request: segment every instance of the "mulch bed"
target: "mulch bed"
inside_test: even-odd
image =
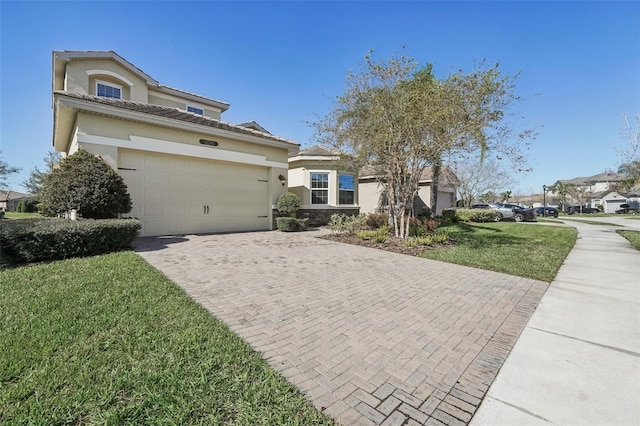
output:
[[[358,236],[343,233],[325,235],[320,237],[329,240],[350,244],[363,246],[391,252],[413,256],[417,256],[424,251],[445,247],[452,244],[452,243],[429,246],[423,246],[409,247],[405,246],[405,240],[403,239],[390,236],[385,243],[378,243],[372,240],[364,240],[357,237]]]

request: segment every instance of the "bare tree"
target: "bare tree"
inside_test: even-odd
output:
[[[620,182],[620,186],[625,189],[629,189],[635,185],[640,184],[640,115],[635,115],[635,119],[632,123],[627,115],[624,113],[623,118],[625,125],[621,133],[622,138],[627,142],[623,145],[614,147],[618,153],[621,163],[617,172],[625,176],[625,180]]]
[[[510,173],[504,169],[502,163],[493,159],[486,159],[483,161],[477,157],[465,157],[457,160],[451,165],[459,181],[458,192],[464,207],[469,207],[484,195],[495,194],[499,193],[505,188],[513,186],[515,182]],[[494,200],[495,196],[490,198]]]
[[[44,185],[45,178],[53,172],[55,166],[59,164],[61,160],[61,154],[53,150],[49,150],[42,159],[45,165],[45,169],[42,171],[36,166],[30,173],[29,177],[23,181],[22,186],[25,187],[30,194],[36,195],[40,193]]]
[[[0,188],[7,188],[8,186],[7,177],[12,174],[18,173],[21,169],[18,167],[12,166],[0,159]],[[0,155],[2,152],[0,150]]]

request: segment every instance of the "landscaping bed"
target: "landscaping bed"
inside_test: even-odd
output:
[[[406,247],[404,239],[394,237],[390,236],[384,243],[379,243],[373,240],[364,240],[352,234],[342,233],[326,235],[321,237],[330,240],[345,243],[373,248],[401,254],[414,256],[418,256],[426,250],[432,250],[452,245],[451,243],[435,245],[436,246],[426,246]]]

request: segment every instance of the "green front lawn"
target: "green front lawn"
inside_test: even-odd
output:
[[[101,256],[61,261],[0,271],[0,424],[160,424],[183,425],[187,424],[300,425],[333,423],[318,411],[244,342],[203,308],[194,302],[178,287],[133,252],[121,252]]]
[[[637,250],[640,250],[640,231],[626,230],[617,230],[619,231],[615,231],[618,233],[628,240]]]
[[[34,218],[39,218],[44,217],[39,213],[30,213],[10,212],[5,212],[5,218],[8,219],[13,219]]]
[[[518,223],[499,222],[478,224],[460,223],[444,226],[456,243],[453,247],[425,251],[421,256],[432,259],[545,281],[551,282],[566,257],[574,245],[577,237],[577,229],[570,227],[565,227]]]

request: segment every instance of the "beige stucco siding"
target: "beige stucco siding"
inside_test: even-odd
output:
[[[194,102],[164,94],[160,94],[152,90],[149,90],[148,103],[158,105],[167,106],[186,111],[188,106],[192,106],[203,109],[203,115],[207,117],[219,120],[221,119],[221,110],[212,108],[208,106]]]
[[[289,166],[288,179],[289,191],[294,193],[300,197],[302,207],[307,209],[333,207],[351,207],[358,205],[359,195],[359,189],[356,176],[354,176],[354,205],[343,205],[339,204],[339,175],[344,174],[353,175],[353,173],[337,170],[338,162],[331,160],[301,160],[299,161],[290,161]],[[328,174],[328,182],[329,186],[328,191],[328,204],[320,205],[311,204],[311,173],[324,173]]]
[[[293,193],[299,197],[301,201],[301,205],[306,205],[310,204],[310,194],[308,188],[305,187],[305,182],[304,178],[305,172],[302,168],[298,168],[294,169],[288,169],[288,190]]]
[[[218,147],[210,147],[214,149],[231,151],[265,156],[267,160],[287,163],[288,154],[286,149],[274,147],[262,146],[246,142],[239,141],[228,138],[198,133],[187,132],[180,130],[161,127],[84,113],[79,113],[76,121],[79,134],[98,135],[127,140],[132,135],[169,141],[196,146],[201,146],[199,139],[213,140],[219,142]]]
[[[137,102],[147,103],[148,99],[148,93],[146,82],[113,61],[101,59],[102,60],[69,61],[66,65],[65,90],[69,92],[95,95],[95,79],[116,83],[123,86],[123,99],[129,100]],[[102,69],[105,73],[100,72]]]
[[[376,181],[366,181],[358,183],[360,209],[361,213],[372,213],[378,211],[380,198],[384,187]],[[455,196],[453,188],[444,187],[442,191],[438,191],[438,205],[436,214],[440,215],[443,209],[455,206]],[[431,186],[427,184],[419,186],[418,196],[421,200],[416,200],[416,207],[424,206],[431,207]],[[416,214],[422,214],[418,210]]]
[[[362,182],[358,183],[360,213],[372,213],[376,212],[379,206],[380,195],[383,191],[383,187],[378,181],[372,181],[370,182]]]
[[[83,149],[100,156],[124,178],[129,188],[135,206],[130,216],[140,218],[143,224],[143,235],[158,235],[206,232],[223,232],[270,229],[272,213],[271,208],[287,187],[282,185],[277,177],[287,174],[287,150],[283,148],[260,146],[227,138],[219,138],[208,135],[154,127],[138,123],[78,112],[77,124],[70,146],[74,150]],[[203,138],[220,142],[218,147],[203,146],[198,141]],[[238,160],[228,161],[207,158],[207,153]],[[169,153],[160,150],[168,146],[172,148]],[[194,150],[205,155],[189,155]]]

